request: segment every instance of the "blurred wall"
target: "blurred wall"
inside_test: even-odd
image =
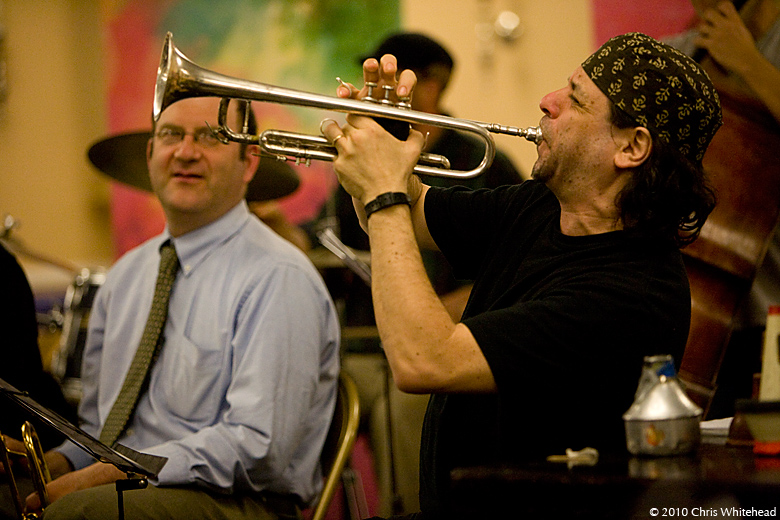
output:
[[[5,29],[4,48],[9,86],[7,99],[0,107],[0,214],[10,214],[22,223],[13,234],[31,250],[88,268],[113,262],[109,209],[109,181],[92,167],[85,156],[89,145],[107,134],[106,93],[100,0],[0,0],[0,21]],[[440,40],[457,59],[456,74],[444,104],[455,116],[517,126],[537,125],[541,114],[537,103],[546,92],[562,87],[571,72],[593,48],[589,0],[514,0],[401,0],[402,24],[410,30],[423,31]],[[478,28],[493,21],[503,9],[518,13],[522,31],[516,41],[478,37]],[[498,137],[498,144],[527,175],[535,159],[535,146],[521,139]],[[22,257],[34,287],[46,285],[51,268]]]
[[[86,146],[104,133],[105,115],[100,22],[97,0],[7,0],[0,3],[0,22],[4,29],[4,54],[8,84],[7,96],[0,110],[0,214],[13,216],[21,224],[12,234],[33,252],[83,266],[102,265],[110,258],[108,184],[91,166],[86,157]],[[48,285],[50,278],[61,280],[66,273],[21,257],[35,286]]]
[[[589,0],[546,0],[542,2],[526,0],[459,0],[453,1],[407,0],[402,3],[402,21],[409,30],[424,32],[441,42],[456,59],[454,75],[443,103],[453,116],[520,127],[536,126],[542,116],[538,106],[541,96],[566,85],[567,78],[592,50],[592,21]],[[496,136],[497,145],[512,158],[517,166],[527,177],[536,158],[535,146],[526,140],[507,136]],[[515,40],[500,39],[493,29],[494,23],[503,10],[518,14],[520,23]]]

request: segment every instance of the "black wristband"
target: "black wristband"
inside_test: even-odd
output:
[[[381,194],[365,205],[365,213],[367,218],[375,212],[394,205],[405,204],[411,206],[411,199],[406,193],[400,192],[388,192]]]

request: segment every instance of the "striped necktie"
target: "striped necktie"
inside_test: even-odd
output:
[[[100,441],[111,447],[124,431],[132,415],[149,376],[150,369],[164,342],[162,333],[168,314],[168,305],[171,289],[179,267],[178,257],[171,241],[167,241],[160,249],[161,258],[152,305],[140,343],[119,394],[107,418],[100,435]]]

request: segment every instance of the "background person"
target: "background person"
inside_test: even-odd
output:
[[[339,364],[339,326],[333,303],[319,275],[303,253],[250,214],[243,196],[257,168],[256,150],[251,146],[219,143],[204,122],[216,125],[219,99],[193,98],[175,102],[162,113],[148,144],[147,157],[152,186],[166,214],[165,231],[122,257],[112,268],[98,291],[91,314],[82,374],[84,393],[78,410],[83,430],[100,438],[140,339],[150,306],[162,245],[172,241],[179,261],[163,335],[164,342],[133,415],[117,441],[133,449],[169,458],[165,466],[147,489],[124,494],[126,518],[274,518],[278,515],[298,516],[298,508],[312,501],[321,487],[320,453],[333,413]],[[45,512],[47,518],[108,518],[116,514],[116,492],[112,483],[125,475],[112,465],[96,462],[76,445],[65,444],[46,456],[56,479],[47,486],[52,503]],[[35,509],[37,496],[28,497],[28,506]],[[244,118],[233,109],[231,117]]]
[[[747,0],[738,12],[732,1],[712,0],[691,0],[700,20],[697,27],[685,33],[666,38],[666,42],[690,56],[707,56],[728,75],[738,80],[780,125],[780,3],[776,0]],[[748,299],[738,308],[734,327],[717,380],[718,386],[707,418],[729,417],[735,415],[734,403],[737,398],[750,398],[753,390],[753,374],[761,371],[761,352],[764,330],[769,306],[780,304],[780,236],[777,227],[772,235],[764,260],[758,269]],[[729,149],[729,153],[739,153],[739,147]],[[761,127],[756,125],[755,132],[761,131]],[[730,125],[728,118],[724,124]]]
[[[75,421],[75,411],[66,400],[56,380],[44,370],[38,340],[38,327],[34,296],[26,275],[16,257],[0,243],[0,271],[3,281],[3,289],[0,293],[0,328],[4,333],[3,363],[0,367],[0,378],[20,390],[28,392],[33,399],[71,421]],[[29,420],[33,425],[44,449],[52,448],[63,441],[64,437],[44,423],[34,418],[8,399],[0,398],[0,430],[9,446],[16,450],[24,451],[22,444],[13,440],[20,438],[22,424]],[[3,481],[0,485],[0,519],[18,518],[9,486]],[[28,493],[33,490],[31,481],[17,467],[14,476],[23,493]],[[0,473],[5,470],[0,465]]]
[[[391,385],[388,390],[385,376],[386,362],[376,339],[345,340],[345,348],[349,355],[344,358],[344,367],[359,384],[362,408],[365,412],[364,424],[368,424],[380,483],[381,509],[386,512],[413,511],[419,508],[417,475],[419,466],[420,433],[428,396],[400,393]],[[412,110],[439,115],[451,115],[442,105],[455,67],[455,59],[440,43],[422,33],[401,32],[389,35],[360,62],[369,57],[378,59],[387,53],[396,57],[399,69],[411,69],[417,76],[417,84],[411,102]],[[425,151],[447,157],[453,170],[471,170],[479,164],[484,155],[484,143],[469,134],[437,126],[415,125],[418,130],[427,135]],[[434,289],[454,320],[460,320],[472,286],[470,281],[456,279],[449,263],[439,251],[425,250],[422,254],[426,271]],[[496,156],[486,172],[472,179],[459,179],[422,175],[421,179],[427,184],[441,187],[460,185],[475,189],[521,183],[523,178],[511,161],[502,151],[496,149]],[[345,299],[345,321],[348,326],[375,325],[370,290],[363,281],[347,272],[339,283]],[[351,198],[340,185],[334,197],[340,237],[347,246],[364,251],[369,249],[368,237],[361,228],[354,211]],[[393,438],[388,441],[387,406],[391,407]],[[392,454],[388,448],[388,442],[392,442]]]

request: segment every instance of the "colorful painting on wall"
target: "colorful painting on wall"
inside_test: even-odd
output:
[[[102,0],[105,29],[109,134],[150,130],[153,92],[165,34],[171,32],[177,48],[199,66],[223,74],[252,81],[334,96],[339,76],[352,83],[360,80],[359,57],[399,27],[399,0]],[[112,221],[117,257],[160,231],[164,225],[162,211],[152,194],[116,182],[112,189]],[[293,224],[303,224],[316,218],[336,186],[336,179],[329,164],[315,162],[309,167],[293,166],[301,180],[299,189],[278,201],[282,211]],[[324,112],[265,103],[253,103],[260,129],[275,128],[316,134]]]

